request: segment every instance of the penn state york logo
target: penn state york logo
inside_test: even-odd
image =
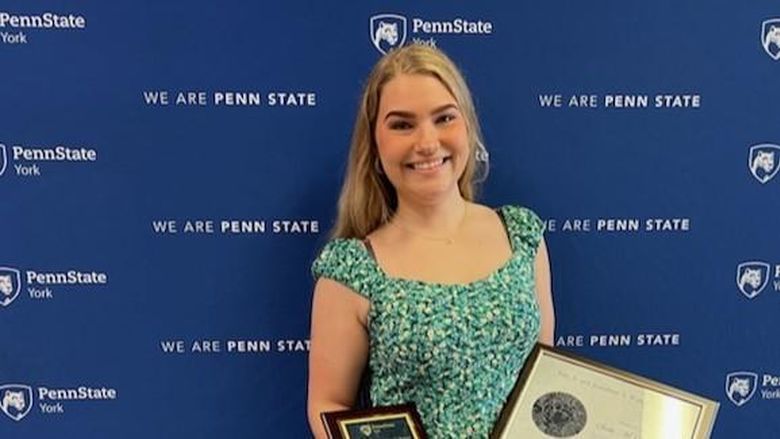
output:
[[[760,183],[764,184],[771,180],[776,175],[780,169],[780,145],[767,144],[758,144],[750,147],[748,165],[751,173]]]
[[[756,390],[758,381],[758,377],[757,373],[741,371],[729,373],[726,378],[726,394],[730,401],[739,407],[747,403],[753,396]]]
[[[391,50],[401,46],[405,43],[407,34],[407,21],[405,17],[397,14],[378,14],[370,17],[370,37],[374,47],[384,55]]]
[[[764,50],[773,60],[780,60],[780,18],[766,19],[762,24],[761,35],[761,39]]]
[[[0,176],[2,176],[7,166],[7,161],[6,150],[5,145],[1,144],[0,145]]]
[[[16,384],[0,385],[0,409],[8,417],[15,421],[19,421],[25,417],[31,410],[33,403],[33,389],[29,386]]]
[[[771,268],[768,263],[757,261],[750,261],[739,264],[737,268],[737,285],[741,293],[750,299],[755,297],[762,292],[767,285],[769,280],[769,275]]]
[[[16,299],[21,289],[21,278],[19,270],[8,267],[0,267],[0,306],[7,306]]]

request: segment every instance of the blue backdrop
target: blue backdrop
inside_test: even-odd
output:
[[[780,405],[780,353],[777,341],[780,300],[780,176],[780,128],[776,109],[780,93],[780,7],[775,1],[605,2],[458,2],[443,4],[356,2],[350,5],[318,2],[78,2],[5,0],[0,8],[0,410],[0,437],[307,437],[305,409],[309,311],[313,282],[308,268],[330,231],[362,81],[389,42],[372,43],[377,22],[395,23],[402,42],[436,44],[460,64],[474,93],[490,155],[491,173],[481,193],[488,205],[523,204],[547,220],[557,320],[557,346],[705,396],[722,403],[712,437],[776,438]],[[748,396],[727,391],[737,377],[750,382]]]

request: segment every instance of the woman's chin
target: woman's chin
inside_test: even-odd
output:
[[[459,196],[460,194],[456,180],[449,182],[430,182],[434,184],[422,185],[416,185],[416,187],[403,189],[399,192],[399,199],[415,200],[417,202],[423,202],[426,204],[433,204],[444,201],[455,195]]]

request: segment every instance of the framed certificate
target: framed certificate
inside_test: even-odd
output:
[[[623,371],[552,348],[537,343],[530,355],[491,435],[493,439],[536,438],[570,438],[674,439],[679,438],[693,439],[709,438],[719,405],[714,401]]]
[[[427,439],[419,414],[414,403],[401,405],[378,407],[360,410],[350,410],[334,412],[326,412],[321,415],[328,437],[334,439],[349,439],[362,438],[383,439]]]

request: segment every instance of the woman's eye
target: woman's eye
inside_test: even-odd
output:
[[[455,120],[456,116],[452,114],[446,114],[439,116],[437,119],[437,123],[448,123],[454,120]]]
[[[395,130],[403,130],[411,128],[412,126],[409,122],[405,121],[394,121],[390,123],[390,129]]]

